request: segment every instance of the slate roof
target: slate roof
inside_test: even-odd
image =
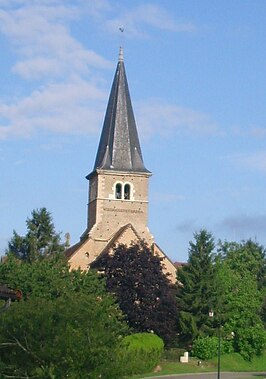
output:
[[[103,127],[101,135],[97,154],[94,167],[94,171],[98,169],[127,172],[144,172],[149,173],[149,171],[145,168],[142,155],[137,131],[129,90],[126,75],[123,57],[123,50],[120,48],[119,58],[114,78],[108,103]]]

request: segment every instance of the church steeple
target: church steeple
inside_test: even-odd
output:
[[[148,173],[149,171],[145,168],[142,155],[137,130],[133,111],[130,96],[126,75],[123,56],[123,49],[120,47],[118,62],[108,103],[103,127],[93,171],[99,169],[122,172],[139,172]]]
[[[135,121],[128,87],[124,64],[123,49],[120,48],[119,57],[108,103],[94,168],[91,174],[86,177],[89,181],[87,221],[87,227],[79,242],[71,247],[66,252],[71,269],[87,270],[91,263],[101,254],[112,246],[119,244],[129,245],[133,242],[145,241],[152,249],[153,253],[163,259],[163,270],[171,275],[173,282],[176,277],[176,270],[174,266],[154,242],[154,239],[148,228],[148,208],[149,200],[148,191],[151,172],[146,169],[143,160]]]

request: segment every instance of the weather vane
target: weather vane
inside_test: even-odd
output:
[[[124,28],[122,25],[120,28],[119,26],[120,36],[120,47],[123,47],[124,41]]]

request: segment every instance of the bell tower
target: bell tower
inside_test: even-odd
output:
[[[79,242],[67,250],[67,255],[71,267],[85,269],[107,248],[116,243],[129,244],[133,241],[145,240],[153,249],[155,253],[166,259],[168,267],[175,277],[175,268],[165,255],[154,242],[153,237],[148,228],[148,186],[151,173],[144,164],[136,125],[128,86],[123,57],[123,49],[120,47],[119,58],[109,98],[102,131],[96,156],[94,167],[91,173],[86,176],[89,181],[88,208],[87,213],[87,227]]]
[[[147,238],[148,206],[148,180],[151,174],[144,165],[134,115],[131,102],[124,64],[122,47],[120,49],[119,58],[110,95],[93,171],[86,178],[90,181],[89,188],[88,215],[87,228],[89,234],[95,233],[95,238],[106,239],[119,228],[130,222],[143,238]]]

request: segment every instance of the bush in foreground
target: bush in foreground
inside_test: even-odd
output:
[[[122,359],[128,375],[136,374],[151,371],[155,366],[159,364],[164,348],[164,344],[162,339],[156,335],[151,333],[137,333],[125,337],[122,342],[123,352],[123,357]]]
[[[218,343],[219,345],[218,337],[214,336],[210,337],[200,337],[196,339],[193,345],[193,351],[192,349],[193,356],[195,356],[200,359],[207,360],[217,356],[218,352]],[[232,341],[228,340],[222,340],[221,343],[221,354],[230,353],[228,352],[233,352]]]

